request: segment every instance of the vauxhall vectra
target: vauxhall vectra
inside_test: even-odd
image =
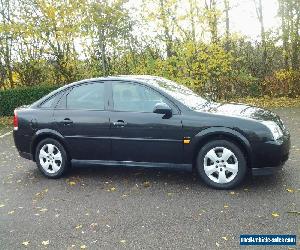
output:
[[[158,76],[129,76],[109,77],[84,80],[67,85],[56,90],[31,105],[21,107],[15,110],[14,123],[14,140],[20,156],[35,161],[42,174],[49,178],[59,178],[74,166],[97,166],[110,165],[152,167],[170,167],[196,170],[203,181],[211,187],[221,189],[230,189],[241,183],[248,174],[259,175],[271,174],[282,168],[289,156],[290,142],[290,135],[279,117],[270,111],[256,107],[240,104],[222,104],[206,100],[188,88]]]

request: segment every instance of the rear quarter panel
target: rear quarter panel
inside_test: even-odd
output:
[[[47,109],[34,109],[28,108],[30,109],[22,109],[16,110],[18,118],[18,130],[14,130],[14,138],[16,147],[20,152],[31,153],[31,147],[33,140],[34,136],[38,130],[46,128],[53,129],[53,110]]]

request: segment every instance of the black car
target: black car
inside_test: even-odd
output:
[[[281,168],[288,158],[290,146],[290,135],[277,115],[267,110],[241,104],[222,104],[206,100],[187,88],[164,78],[151,76],[118,76],[84,80],[64,86],[51,93],[29,106],[21,107],[15,110],[14,125],[14,138],[17,149],[22,157],[36,161],[38,167],[43,174],[50,178],[59,178],[72,166],[102,165],[111,165],[157,167],[178,167],[197,170],[202,180],[211,187],[223,189],[233,188],[241,182],[248,172],[254,175],[265,175],[270,174]]]

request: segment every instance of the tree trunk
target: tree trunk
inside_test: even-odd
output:
[[[230,7],[229,4],[229,0],[224,0],[225,10],[225,15],[226,31],[226,38],[225,47],[226,51],[229,51],[230,49],[230,28],[229,11]]]
[[[191,32],[192,40],[195,44],[196,42],[196,38],[195,23],[195,18],[194,20],[195,12],[194,14],[195,2],[193,0],[189,0],[190,17],[191,28]]]
[[[166,49],[167,57],[171,57],[173,53],[172,50],[173,45],[172,38],[170,34],[169,28],[168,26],[166,13],[165,6],[165,0],[160,0],[160,14],[162,21],[162,23],[164,31],[164,38],[166,46]]]
[[[283,44],[283,58],[285,70],[289,68],[289,50],[288,46],[289,34],[287,24],[286,25],[287,19],[287,14],[286,7],[284,1],[279,1],[279,5],[281,21],[282,38]]]
[[[300,44],[299,32],[300,12],[299,8],[298,8],[300,4],[295,3],[295,8],[297,12],[296,20],[294,24],[294,29],[293,34],[294,32],[293,37],[294,37],[292,45],[292,69],[294,70],[298,70],[299,68],[299,48]]]
[[[103,75],[106,76],[107,74],[107,68],[106,61],[107,63],[106,56],[106,51],[104,41],[103,39],[104,35],[103,30],[99,27],[98,31],[100,50],[101,48],[101,62]]]
[[[209,13],[208,18],[208,22],[209,28],[211,35],[211,39],[212,43],[217,43],[218,39],[218,30],[217,23],[218,25],[217,19],[216,4],[216,0],[209,0],[209,5],[206,0],[205,1],[205,7],[206,9]]]
[[[263,50],[262,57],[263,71],[262,69],[263,75],[263,76],[266,74],[267,54],[266,42],[265,33],[264,21],[263,14],[262,0],[259,0],[258,5],[257,7],[257,3],[256,0],[254,0],[255,5],[256,9],[257,16],[260,23],[261,36],[262,50]]]
[[[12,89],[14,85],[13,75],[12,58],[11,56],[13,54],[11,53],[12,49],[12,36],[9,31],[5,31],[3,34],[4,36],[3,41],[4,39],[4,58],[5,66],[10,86]],[[2,17],[2,21],[4,25],[5,26],[11,23],[10,6],[10,2],[9,0],[5,2],[2,0],[1,1],[0,3],[2,7],[1,12]]]

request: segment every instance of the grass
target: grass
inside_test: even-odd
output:
[[[13,125],[13,116],[0,116],[0,128],[12,127]]]

